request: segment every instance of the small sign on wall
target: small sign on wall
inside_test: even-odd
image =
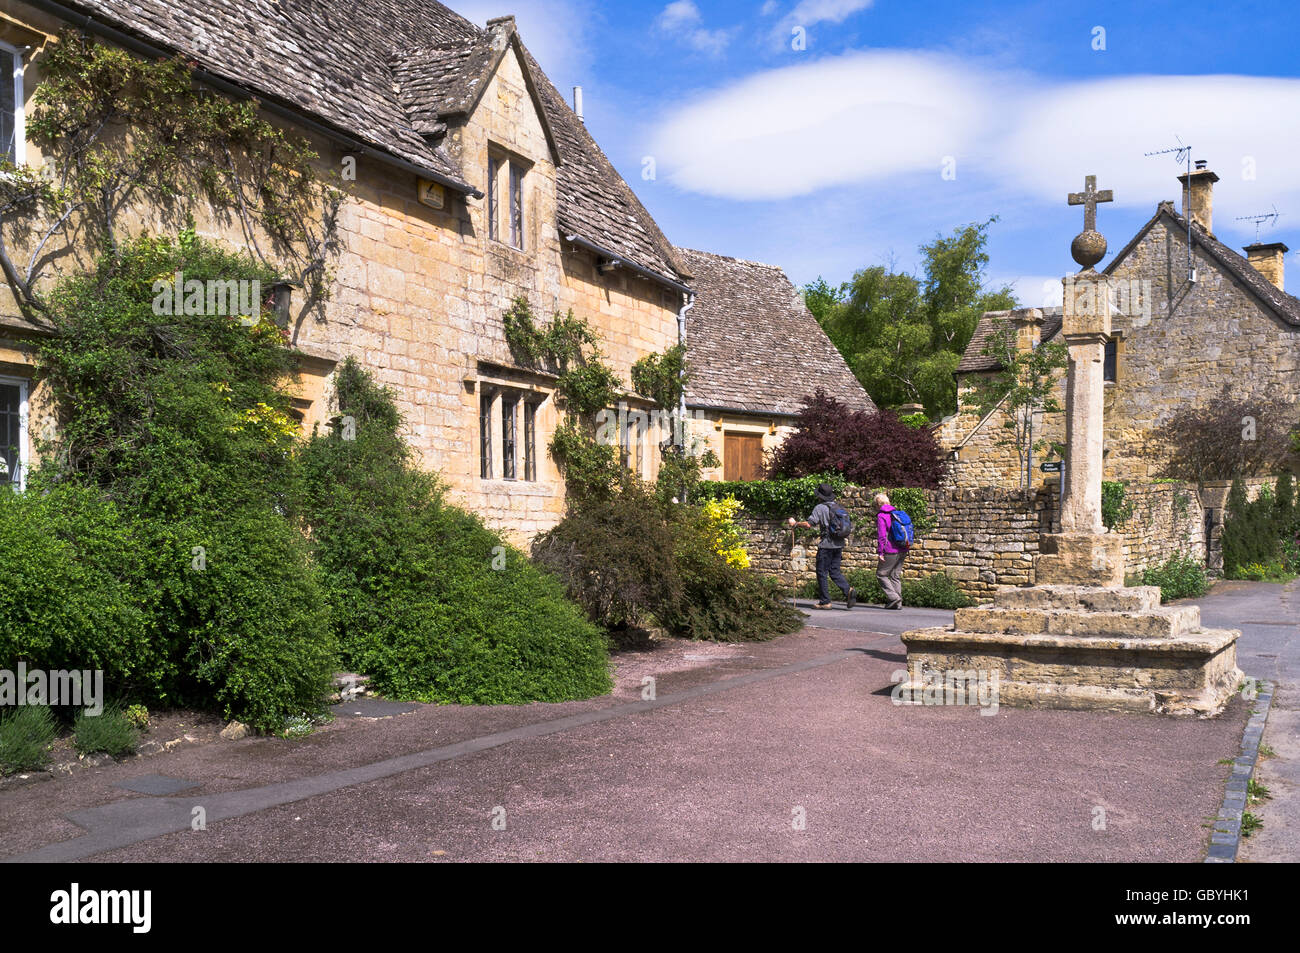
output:
[[[433,208],[441,210],[445,207],[445,190],[443,186],[430,180],[420,179],[418,187],[418,199],[421,203]]]

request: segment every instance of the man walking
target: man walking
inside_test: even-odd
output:
[[[847,608],[852,609],[856,603],[856,592],[842,574],[841,565],[844,546],[852,530],[852,523],[846,511],[836,504],[834,490],[827,484],[820,484],[816,490],[817,504],[807,521],[796,523],[792,517],[789,524],[806,528],[817,528],[821,534],[816,561],[816,570],[819,588],[819,601],[815,608],[822,610],[831,609],[829,581],[833,581],[845,594]]]

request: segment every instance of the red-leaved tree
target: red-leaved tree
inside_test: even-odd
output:
[[[813,396],[805,398],[804,406],[797,419],[797,430],[771,455],[768,474],[770,478],[795,478],[824,473],[841,473],[849,482],[868,487],[905,487],[934,488],[939,485],[945,465],[943,452],[929,429],[912,429],[889,412],[850,411],[819,388]]]

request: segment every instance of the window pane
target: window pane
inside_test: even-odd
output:
[[[16,55],[0,49],[0,149],[4,157],[14,162],[16,154],[14,138],[16,105],[15,98],[15,82],[13,78],[16,67]]]
[[[484,479],[491,479],[493,471],[492,458],[492,394],[484,392],[480,397],[480,457],[481,461],[480,476]]]
[[[504,478],[508,480],[513,480],[517,478],[516,467],[516,411],[519,401],[518,397],[506,396],[502,401],[503,445],[503,453],[502,458]]]
[[[488,223],[489,239],[494,240],[499,240],[499,227],[498,188],[497,184],[499,164],[497,159],[490,157],[488,164]]]
[[[523,207],[522,186],[523,172],[511,162],[510,171],[511,211],[511,243],[515,248],[523,249]]]
[[[1104,381],[1113,382],[1117,380],[1117,342],[1112,340],[1105,343],[1104,360]]]
[[[4,462],[0,478],[0,483],[18,483],[20,474],[21,450],[21,391],[19,386],[14,384],[0,384],[0,457]]]
[[[536,411],[538,406],[534,403],[530,402],[525,405],[524,422],[525,480],[532,482],[537,481],[535,450],[536,442]]]

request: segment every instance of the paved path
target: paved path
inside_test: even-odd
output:
[[[1300,861],[1300,579],[1286,585],[1240,582],[1219,582],[1211,595],[1199,601],[1206,626],[1241,629],[1243,635],[1238,648],[1239,666],[1247,675],[1275,682],[1277,687],[1263,740],[1276,751],[1276,758],[1261,759],[1256,776],[1270,791],[1272,798],[1249,809],[1263,820],[1264,826],[1244,841],[1238,857],[1242,861]]]
[[[381,721],[345,719],[302,741],[255,738],[172,752],[0,793],[0,848],[7,859],[182,860],[929,860],[1198,861],[1229,770],[1217,761],[1234,756],[1247,709],[1239,700],[1222,720],[1199,722],[1129,715],[1001,709],[991,717],[965,707],[901,707],[891,704],[892,675],[903,666],[902,629],[950,621],[949,612],[861,608],[818,613],[805,632],[760,645],[681,647],[637,657],[635,673],[611,697],[567,704],[487,708],[422,706],[413,713]],[[113,785],[146,774],[163,774],[201,785],[174,797],[142,797]],[[641,699],[640,672],[656,673],[655,700]],[[194,807],[206,810],[207,830],[189,829]]]

